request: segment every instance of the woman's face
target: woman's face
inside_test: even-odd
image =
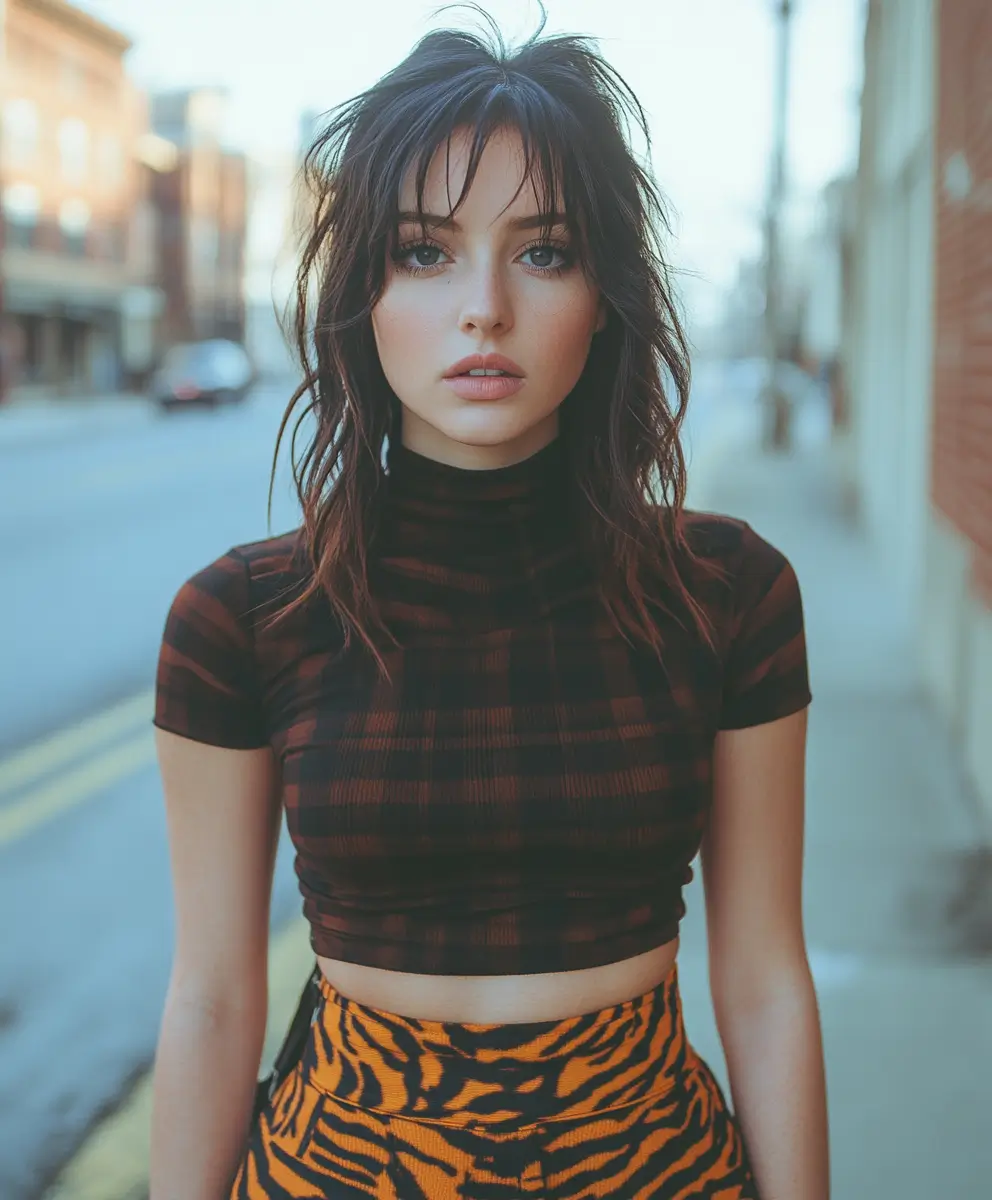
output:
[[[595,333],[606,325],[606,306],[573,257],[566,227],[559,225],[545,241],[539,226],[527,228],[523,222],[539,213],[538,197],[530,180],[507,208],[522,177],[525,153],[518,133],[496,133],[485,147],[474,182],[453,223],[429,228],[426,242],[416,221],[401,221],[397,246],[387,268],[385,290],[371,316],[383,372],[402,405],[402,442],[415,452],[455,466],[486,468],[508,465],[536,453],[557,436],[558,407],[579,380]],[[447,172],[443,149],[434,157],[426,180],[424,211],[443,216],[462,189],[472,136],[460,130],[452,140]],[[510,360],[518,381],[480,384],[446,377],[459,361],[474,354],[499,355]],[[415,183],[407,178],[400,194],[400,213],[416,210]],[[487,388],[510,394],[493,397],[470,394]]]

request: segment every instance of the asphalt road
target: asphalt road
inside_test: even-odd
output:
[[[0,413],[0,720],[0,1136],[0,1198],[34,1200],[102,1115],[114,1107],[152,1057],[170,961],[172,918],[163,807],[154,759],[150,715],[156,658],[167,606],[183,580],[229,547],[290,529],[299,520],[284,456],[276,482],[271,530],[265,515],[274,435],[290,389],[263,388],[240,408],[163,416],[141,409],[124,421],[44,423],[6,440]],[[688,438],[695,452],[747,409],[715,373],[703,371],[697,384]],[[276,875],[272,920],[279,925],[299,906],[289,847],[284,838]]]
[[[172,922],[163,808],[153,756],[150,694],[165,613],[181,582],[231,545],[267,536],[266,499],[274,436],[287,392],[269,387],[238,409],[161,416],[151,410],[116,426],[49,428],[5,444],[0,429],[0,664],[0,1043],[0,1197],[15,1200],[35,1196],[99,1114],[117,1100],[152,1054],[169,966]],[[272,911],[277,922],[297,904],[288,846],[283,845]],[[276,534],[298,523],[286,469],[278,475],[271,531]]]

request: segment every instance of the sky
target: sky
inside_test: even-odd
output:
[[[549,32],[590,34],[632,87],[648,114],[656,175],[675,212],[673,260],[683,272],[689,307],[712,307],[733,278],[741,258],[757,255],[773,128],[776,0],[546,0]],[[140,0],[74,0],[85,9],[130,35],[136,43],[127,60],[134,78],[149,89],[216,83],[230,92],[229,140],[259,156],[295,144],[300,112],[309,106],[324,110],[369,85],[398,62],[430,27],[478,22],[464,6],[440,12],[441,0],[172,0],[165,5]],[[824,184],[856,164],[864,0],[794,0],[793,58],[788,127],[788,180],[793,211],[801,221]],[[522,41],[536,29],[541,13],[534,0],[483,0],[510,42]]]

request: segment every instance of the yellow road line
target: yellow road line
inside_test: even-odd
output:
[[[0,846],[17,839],[56,815],[73,807],[155,761],[155,745],[152,731],[148,729],[111,748],[0,809]]]
[[[153,692],[148,690],[73,726],[38,741],[0,762],[0,796],[12,792],[33,782],[98,745],[112,740],[146,720],[150,721],[153,711]]]
[[[148,1188],[152,1088],[150,1074],[145,1074],[135,1087],[124,1104],[97,1127],[67,1164],[45,1196],[45,1200],[145,1200]],[[298,917],[273,938],[269,957],[269,1010],[263,1070],[267,1070],[286,1031],[303,984],[313,964],[308,925]]]

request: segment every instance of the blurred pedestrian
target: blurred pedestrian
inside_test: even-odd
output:
[[[315,216],[300,268],[297,337],[305,376],[280,431],[301,401],[314,412],[317,432],[295,471],[304,517],[300,530],[228,551],[182,586],[168,616],[159,665],[155,722],[168,817],[179,932],[155,1070],[151,1200],[239,1197],[693,1197],[827,1198],[825,1103],[819,1025],[801,921],[803,786],[808,679],[800,591],[788,560],[742,521],[685,511],[685,467],[678,436],[690,388],[687,350],[659,243],[663,201],[626,140],[624,114],[648,131],[638,101],[586,38],[539,36],[516,50],[467,32],[434,31],[379,83],[335,111],[306,158]],[[281,810],[285,810],[317,966],[276,1070],[252,1111],[265,1022],[270,883]],[[684,1035],[676,963],[682,894],[702,846],[712,993],[730,1076],[732,1105]]]

